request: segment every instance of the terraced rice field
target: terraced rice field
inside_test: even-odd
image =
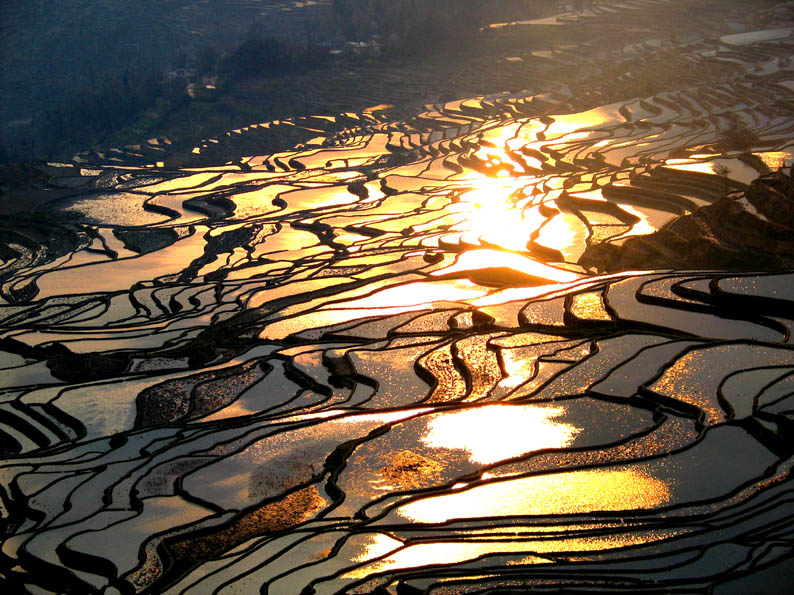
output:
[[[537,92],[510,92],[429,104],[413,117],[394,121],[384,109],[267,122],[230,132],[173,158],[164,141],[47,167],[57,199],[0,223],[0,363],[0,488],[3,540],[0,575],[11,586],[36,592],[274,593],[779,592],[792,575],[794,349],[792,345],[794,272],[675,267],[599,274],[596,245],[624,243],[729,197],[748,229],[774,225],[776,216],[745,192],[760,175],[769,183],[790,176],[794,141],[791,11],[774,12],[775,26],[740,33],[727,25],[724,36],[659,42],[655,28],[617,53],[586,54],[594,68],[615,78],[582,79]],[[639,26],[692,3],[628,0],[557,19],[560,27]],[[642,74],[657,87],[652,94],[621,97],[620,78]],[[572,47],[551,47],[540,58],[564,69],[572,55],[584,56],[572,32]],[[266,155],[254,150],[258,139],[299,139],[300,143]],[[727,248],[745,249],[740,232]]]

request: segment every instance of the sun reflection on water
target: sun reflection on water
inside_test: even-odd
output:
[[[489,464],[521,455],[536,450],[552,448],[562,448],[571,444],[580,430],[577,426],[554,420],[566,411],[561,406],[555,408],[531,406],[493,405],[484,407],[468,409],[440,416],[430,421],[421,442],[432,447],[464,450],[468,452],[471,460],[478,463]]]
[[[442,523],[455,519],[521,516],[530,515],[536,516],[577,514],[601,511],[628,511],[653,508],[667,503],[671,497],[670,487],[664,482],[636,468],[616,469],[590,469],[564,472],[492,482],[441,496],[421,499],[410,502],[397,509],[397,515],[411,521],[425,523]]]
[[[515,541],[492,542],[440,541],[438,542],[424,542],[410,545],[384,558],[373,562],[365,566],[347,573],[342,577],[352,579],[365,577],[375,572],[380,572],[402,568],[413,568],[432,565],[455,564],[475,559],[481,556],[500,552],[505,553],[527,553],[534,550],[534,543]],[[546,563],[550,560],[534,556],[530,556],[534,563]]]
[[[532,220],[527,220],[522,210],[517,207],[516,191],[525,185],[521,180],[507,176],[492,178],[479,174],[475,179],[475,188],[460,195],[460,207],[465,219],[453,227],[453,231],[469,234],[476,238],[485,238],[489,241],[510,250],[522,251],[526,250],[527,243],[533,230],[543,223],[543,218],[538,216]]]
[[[373,534],[361,552],[352,561],[369,563],[344,574],[342,578],[351,579],[364,578],[374,573],[442,564],[459,564],[485,555],[508,554],[528,554],[520,558],[506,561],[507,565],[529,565],[551,563],[550,559],[542,554],[580,554],[584,552],[593,552],[644,544],[671,538],[686,532],[681,529],[672,529],[639,530],[630,528],[606,535],[582,535],[576,526],[559,526],[550,528],[534,528],[522,535],[518,532],[512,538],[506,535],[497,535],[480,540],[471,538],[445,539],[431,542],[425,541],[403,546],[402,542],[383,534]],[[542,534],[549,530],[559,533],[559,537],[551,539],[543,538]]]
[[[538,198],[534,189],[541,179],[526,175],[516,177],[513,171],[501,169],[492,177],[479,173],[473,174],[466,180],[473,188],[462,191],[453,210],[464,217],[449,229],[459,234],[459,241],[464,244],[495,247],[517,253],[526,253],[537,249],[539,245],[557,253],[557,257],[545,255],[544,260],[562,261],[564,257],[575,260],[579,256],[575,247],[583,242],[581,225],[575,217],[560,212],[554,202],[552,193],[544,192]],[[498,260],[494,260],[489,266],[503,266]],[[511,158],[504,151],[504,164]]]
[[[462,280],[436,282],[420,281],[386,288],[365,297],[345,302],[325,305],[320,310],[353,309],[370,309],[421,305],[437,301],[464,301],[484,295],[487,291],[478,285]]]

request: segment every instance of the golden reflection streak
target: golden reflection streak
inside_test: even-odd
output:
[[[444,282],[432,282],[420,281],[386,288],[369,296],[349,301],[325,305],[319,310],[358,309],[383,308],[413,306],[440,301],[464,301],[485,295],[489,290],[479,285],[463,280],[455,280]]]
[[[361,319],[373,316],[386,316],[399,314],[411,311],[432,310],[432,305],[421,304],[415,305],[365,309],[359,308],[353,308],[308,312],[289,318],[283,318],[267,325],[259,334],[259,338],[268,341],[282,340],[291,334],[303,331],[342,323],[357,319]]]
[[[531,552],[543,554],[594,551],[600,551],[644,544],[671,538],[691,531],[691,529],[680,529],[660,529],[644,531],[633,533],[618,533],[610,535],[573,538],[562,538],[534,543]],[[509,565],[521,565],[535,563],[536,556],[506,562]]]
[[[534,211],[530,212],[534,220],[528,220],[522,211],[518,209],[512,196],[514,192],[525,184],[517,179],[506,177],[493,178],[477,173],[473,180],[476,188],[462,194],[459,206],[461,213],[465,215],[465,220],[452,227],[452,231],[470,234],[479,238],[487,236],[489,240],[507,249],[521,251],[525,250],[531,233],[546,220]]]
[[[490,249],[477,249],[467,251],[459,255],[454,264],[448,267],[432,272],[430,276],[441,276],[459,272],[472,271],[495,267],[502,267],[511,269],[535,278],[540,282],[566,283],[580,279],[582,276],[572,272],[558,269],[519,254]]]
[[[581,223],[571,214],[558,213],[544,224],[539,231],[539,235],[536,240],[537,244],[558,250],[567,258],[573,261],[577,261],[579,253],[584,249],[579,247],[584,243],[576,237],[583,234],[574,227],[571,222]],[[576,253],[576,257],[572,256]]]
[[[367,536],[370,542],[364,544],[361,551],[352,558],[352,562],[365,562],[383,556],[403,547],[403,542],[383,533],[375,533]]]
[[[708,161],[697,161],[689,159],[668,159],[664,164],[667,168],[685,171],[690,171],[715,175],[715,164]]]
[[[642,470],[625,468],[621,469],[596,469],[562,472],[489,483],[449,494],[412,501],[396,509],[398,515],[410,521],[425,523],[443,523],[453,519],[514,516],[521,515],[552,515],[575,514],[599,511],[611,511],[649,509],[670,501],[671,493],[667,483],[646,474]]]
[[[649,235],[656,232],[661,226],[654,225],[647,213],[631,205],[623,203],[618,203],[618,206],[623,210],[639,219],[639,221],[632,226],[630,230],[611,239],[613,243],[617,240],[627,237],[631,237],[643,235]]]
[[[753,167],[736,158],[714,156],[703,160],[685,159],[669,159],[664,162],[664,166],[671,169],[704,173],[721,177],[724,175],[726,178],[740,182],[740,183],[749,184],[758,177],[759,172]],[[726,167],[724,171],[720,168]]]
[[[577,113],[558,115],[552,116],[553,121],[546,131],[546,138],[548,142],[565,136],[567,140],[575,140],[588,137],[593,129],[611,122],[622,122],[623,118],[618,111],[620,104],[612,104],[610,105],[600,106],[591,110]]]
[[[606,309],[602,298],[598,293],[592,292],[576,294],[572,297],[570,312],[579,319],[586,320],[611,321],[612,319]]]
[[[762,160],[770,170],[774,171],[781,167],[785,167],[788,164],[794,163],[794,153],[783,151],[771,151],[765,152],[756,153]]]
[[[551,448],[562,448],[571,444],[581,429],[567,423],[561,423],[553,420],[566,412],[563,407],[553,407],[495,405],[468,409],[436,417],[428,423],[427,430],[420,440],[430,447],[465,450],[474,463],[489,464],[521,455],[536,450]]]
[[[505,375],[498,385],[499,389],[512,389],[517,387],[527,381],[535,375],[536,358],[532,357],[527,357],[521,350],[507,349],[501,349],[501,358]]]
[[[608,550],[649,543],[677,536],[687,531],[682,529],[662,529],[598,536],[576,537],[560,537],[556,539],[528,539],[523,537],[515,540],[467,541],[449,539],[440,541],[416,543],[400,549],[381,559],[352,570],[341,576],[345,579],[360,579],[375,573],[435,565],[460,564],[488,554],[553,554]],[[365,546],[364,552],[355,558],[352,562],[365,562],[389,552],[388,548],[401,543],[383,534],[374,534],[372,538],[372,544]],[[537,555],[529,555],[517,560],[507,560],[508,565],[550,564],[550,559]]]
[[[518,203],[523,199],[515,196],[516,191],[532,184],[529,178],[511,178],[507,171],[503,170],[504,177],[491,178],[478,173],[471,179],[476,188],[462,194],[455,209],[466,218],[462,221],[451,227],[451,231],[460,233],[462,238],[470,236],[474,239],[468,243],[480,243],[484,240],[489,243],[514,252],[525,252],[532,234],[539,231],[543,237],[540,243],[563,253],[576,243],[577,230],[559,214],[550,219],[540,213],[539,208],[525,208]],[[498,262],[490,266],[501,266]]]
[[[350,579],[363,578],[371,574],[398,569],[414,568],[432,565],[441,565],[456,564],[472,560],[484,555],[496,553],[528,553],[534,550],[534,542],[483,542],[441,541],[437,542],[419,543],[410,545],[386,557],[344,574],[341,578]],[[535,563],[549,563],[547,559],[532,556]]]

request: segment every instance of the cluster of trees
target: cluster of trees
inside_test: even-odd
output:
[[[297,44],[267,36],[260,28],[253,24],[244,42],[223,52],[217,45],[209,45],[190,52],[180,52],[171,64],[171,68],[190,73],[185,76],[169,76],[169,72],[127,70],[122,73],[71,81],[68,88],[56,105],[38,114],[30,124],[3,131],[0,135],[0,163],[36,159],[69,158],[73,152],[102,144],[104,140],[121,131],[130,130],[132,135],[146,135],[149,131],[144,129],[190,100],[187,91],[188,78],[195,76],[199,83],[203,76],[217,77],[217,85],[223,87],[254,77],[272,78],[291,72],[302,72],[325,65],[330,59],[327,48]]]
[[[17,161],[44,158],[67,157],[69,152],[96,145],[112,134],[133,125],[149,109],[165,114],[188,100],[184,81],[169,79],[163,73],[129,70],[122,73],[106,76],[100,79],[90,78],[74,81],[56,105],[37,114],[29,125],[5,134],[0,145],[0,162]]]
[[[104,76],[72,80],[56,105],[39,113],[30,124],[2,131],[0,135],[0,163],[35,159],[66,158],[73,152],[102,144],[105,139],[121,131],[130,130],[134,135],[136,126],[147,127],[188,101],[187,79],[195,76],[199,83],[203,76],[217,77],[219,86],[227,86],[252,77],[276,77],[289,72],[304,71],[324,65],[330,59],[327,50],[303,46],[267,36],[254,24],[244,42],[224,52],[216,45],[209,45],[192,52],[179,52],[170,67],[190,74],[185,76],[169,76],[169,71],[131,70]],[[148,134],[146,129],[136,131],[141,135]]]
[[[256,77],[273,78],[289,73],[302,72],[325,65],[330,58],[327,50],[311,44],[300,44],[266,35],[258,26],[252,26],[245,41],[233,50],[222,55],[216,59],[214,72],[217,76],[221,85],[233,84],[238,81]],[[199,71],[207,66],[207,56],[199,52]],[[204,65],[200,62],[204,55]]]
[[[99,145],[111,135],[130,128],[144,136],[147,121],[152,124],[188,100],[185,77],[169,78],[167,72],[132,70],[104,77],[100,80],[74,80],[58,105],[37,115],[30,126],[16,129],[13,134],[0,134],[0,162],[68,156],[68,152]],[[335,27],[338,37],[351,41],[379,40],[384,51],[390,55],[426,54],[440,47],[449,47],[469,38],[484,25],[499,19],[526,18],[551,8],[555,0],[332,0],[332,19],[336,26],[327,28],[326,33]],[[331,58],[327,47],[313,39],[313,27],[307,24],[304,44],[297,40],[274,39],[257,23],[251,26],[245,40],[237,46],[223,50],[217,44],[181,52],[171,64],[171,68],[185,68],[195,74],[199,82],[204,75],[217,77],[216,86],[225,87],[253,77],[277,77],[289,72],[302,72],[325,66]]]
[[[218,73],[224,81],[232,82],[252,77],[274,77],[284,74],[291,69],[296,53],[284,43],[271,37],[264,37],[256,35],[251,35],[231,53],[223,57],[218,66]]]
[[[734,113],[728,115],[728,121],[721,132],[718,139],[718,148],[724,151],[736,151],[749,152],[760,142],[760,138],[744,121],[741,117]]]

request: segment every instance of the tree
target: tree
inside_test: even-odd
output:
[[[257,76],[274,77],[289,71],[292,61],[291,53],[288,47],[278,40],[271,37],[265,38],[254,37],[246,40],[230,55],[223,60],[221,72],[228,81],[242,80]]]
[[[719,139],[720,144],[725,151],[738,151],[749,152],[760,140],[757,134],[749,128],[741,118],[735,114],[729,115],[729,124],[721,133]]]
[[[196,59],[196,68],[199,75],[215,73],[220,56],[220,52],[216,46],[207,46],[202,48],[197,52]]]
[[[723,178],[726,194],[729,190],[729,179],[728,175],[731,170],[726,166],[722,164],[717,164],[713,167],[715,174]]]

